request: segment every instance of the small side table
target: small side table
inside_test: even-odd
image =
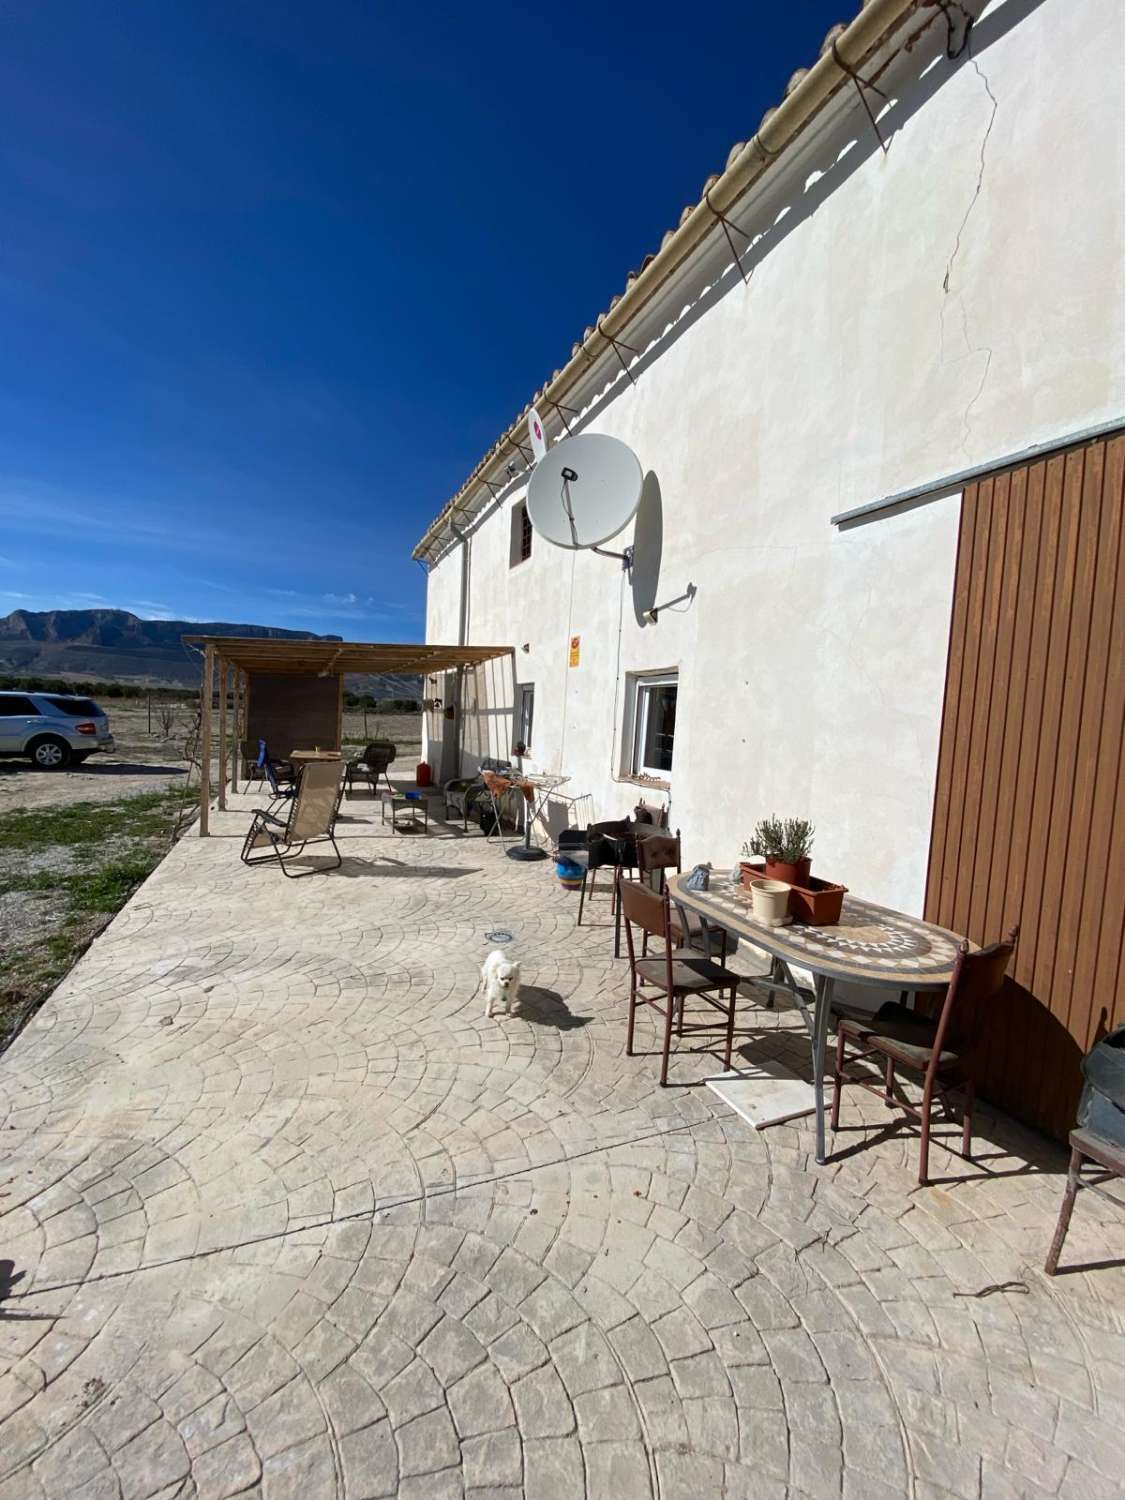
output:
[[[383,792],[381,796],[381,822],[385,825],[387,811],[390,807],[392,828],[397,830],[400,826],[399,819],[400,815],[409,814],[408,826],[417,827],[420,813],[423,828],[428,832],[428,800],[425,796],[409,797],[400,793]]]

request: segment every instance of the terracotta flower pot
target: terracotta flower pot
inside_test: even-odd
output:
[[[781,881],[791,885],[804,885],[811,873],[811,858],[805,858],[794,863],[774,861],[767,858],[765,862],[765,874],[767,879]]]

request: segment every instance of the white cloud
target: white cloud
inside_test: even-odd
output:
[[[144,620],[171,620],[184,618],[181,614],[174,610],[169,605],[149,600],[134,600],[118,606]]]
[[[342,595],[331,593],[326,593],[322,596],[325,603],[330,605],[347,606],[354,606],[360,603],[358,596],[352,593]],[[366,600],[365,604],[370,604],[372,600]]]

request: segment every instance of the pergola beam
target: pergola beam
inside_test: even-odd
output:
[[[210,644],[228,665],[246,672],[351,674],[356,673],[405,673],[422,675],[444,671],[459,666],[470,666],[510,654],[512,646],[458,646],[454,645],[286,640],[232,637],[184,636],[184,643],[202,648]]]

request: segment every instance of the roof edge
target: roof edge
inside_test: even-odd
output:
[[[654,298],[673,274],[683,267],[738,201],[783,156],[841,87],[919,9],[933,10],[922,30],[941,14],[936,0],[865,0],[860,12],[849,25],[840,24],[828,31],[814,67],[792,74],[782,103],[767,110],[754,136],[733,146],[724,171],[709,178],[697,203],[684,209],[678,226],[665,234],[660,249],[627,278],[626,287],[574,345],[571,359],[547,381],[480,461],[430,525],[412,552],[413,560],[431,562],[438,541],[458,514],[476,514],[465,502],[473,487],[486,484],[485,475],[517,444],[531,404],[563,405],[562,397],[588,373],[595,357],[586,346],[596,338],[603,354],[612,338],[620,337],[628,321]]]

